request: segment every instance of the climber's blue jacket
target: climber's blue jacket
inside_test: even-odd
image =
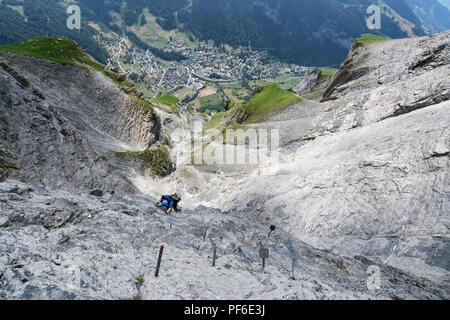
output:
[[[171,207],[173,210],[174,205],[174,201],[170,195],[164,195],[163,194],[162,199],[167,201],[170,209]]]

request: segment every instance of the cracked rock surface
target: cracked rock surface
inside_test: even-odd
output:
[[[180,180],[192,187],[195,183],[200,198],[207,199],[223,210],[252,216],[259,221],[269,221],[283,228],[294,236],[317,247],[350,257],[361,255],[449,286],[450,282],[450,258],[449,233],[450,211],[450,103],[449,99],[450,77],[450,30],[430,37],[386,41],[365,46],[354,44],[347,60],[333,77],[325,94],[325,102],[304,101],[270,117],[270,121],[251,126],[255,128],[279,129],[282,150],[279,164],[261,167],[244,176],[208,174],[200,181],[188,178],[198,176],[197,168],[187,167]],[[355,75],[352,69],[362,71]]]
[[[0,227],[0,299],[134,299],[138,294],[141,299],[440,299],[448,297],[447,289],[430,281],[360,257],[353,259],[340,257],[327,251],[317,250],[279,229],[267,239],[268,225],[255,223],[243,215],[228,214],[206,207],[199,207],[194,211],[186,210],[167,217],[153,205],[155,200],[145,196],[120,193],[92,196],[89,189],[73,192],[48,190],[11,180],[0,184],[0,210],[8,222]],[[367,286],[369,266],[379,266],[381,289],[369,290]],[[270,250],[270,256],[263,272],[258,252],[261,244]],[[154,275],[160,244],[165,246],[159,278]],[[67,213],[54,222],[50,223],[55,214],[61,211],[61,205]],[[211,266],[214,245],[217,249],[216,267]]]
[[[449,299],[450,128],[449,75],[449,31],[431,37],[381,42],[365,47],[354,45],[348,59],[330,81],[322,103],[305,100],[251,127],[280,130],[281,163],[239,171],[207,171],[191,166],[180,167],[169,179],[190,197],[206,204],[186,208],[167,217],[153,205],[157,200],[145,194],[136,184],[136,172],[111,156],[110,151],[139,150],[150,147],[184,124],[177,116],[143,109],[99,72],[0,52],[0,299]],[[160,277],[153,277],[161,244],[164,248]],[[261,269],[260,247],[270,249],[265,271]],[[215,268],[211,266],[214,246],[218,255]],[[271,224],[277,225],[276,231],[267,236]],[[142,184],[161,183],[140,178]]]

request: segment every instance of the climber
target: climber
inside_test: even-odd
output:
[[[178,203],[182,200],[180,195],[176,193],[172,195],[163,195],[159,201],[158,204],[163,207],[166,207],[167,209],[166,213],[164,214],[168,215],[172,210],[179,211],[181,210],[178,207]]]

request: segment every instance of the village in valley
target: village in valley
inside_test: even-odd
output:
[[[184,58],[167,61],[158,57],[149,50],[145,50],[135,45],[129,40],[125,38],[118,38],[108,42],[107,47],[111,57],[108,62],[108,66],[128,75],[129,79],[135,82],[138,89],[143,92],[145,97],[155,102],[161,96],[172,96],[172,108],[192,109],[209,114],[213,112],[223,110],[227,102],[242,103],[251,97],[253,87],[269,83],[278,83],[283,89],[293,89],[301,81],[302,77],[311,72],[313,68],[274,61],[267,50],[252,49],[251,46],[233,48],[226,45],[217,45],[211,40],[193,45],[182,39],[170,39],[164,47],[164,52],[174,52],[182,54]]]

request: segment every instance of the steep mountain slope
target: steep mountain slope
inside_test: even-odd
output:
[[[8,52],[0,48],[0,71],[2,75],[0,86],[0,106],[2,126],[2,140],[0,176],[19,178],[27,181],[57,188],[85,186],[97,187],[112,191],[117,189],[131,191],[135,189],[129,179],[122,171],[110,151],[139,150],[149,148],[159,140],[159,119],[151,107],[146,105],[137,98],[132,98],[121,91],[114,81],[87,64],[81,64],[74,59],[74,64],[64,64]],[[63,38],[40,38],[28,41],[37,47],[45,45],[40,51],[51,52],[48,46],[55,45],[60,56],[63,50],[82,53],[74,43]]]
[[[449,65],[450,31],[430,37],[396,40],[387,40],[364,44],[356,41],[347,59],[331,79],[322,103],[305,100],[270,117],[266,121],[250,127],[280,130],[281,152],[281,164],[252,169],[248,176],[219,173],[199,173],[198,168],[189,166],[180,172],[180,183],[196,191],[199,198],[211,201],[224,210],[253,216],[260,221],[274,222],[296,237],[314,245],[350,256],[357,254],[368,255],[380,262],[403,269],[439,282],[449,283],[449,238],[448,234],[450,206],[450,111],[450,70]]]
[[[366,24],[366,10],[373,1],[362,0],[358,1],[296,1],[292,0],[284,1],[273,0],[251,1],[220,1],[212,11],[210,7],[210,1],[196,0],[190,10],[192,18],[186,24],[188,29],[198,36],[204,39],[211,38],[218,42],[237,44],[246,46],[250,40],[253,48],[272,48],[271,52],[284,59],[300,62],[309,65],[331,65],[343,60],[353,40],[363,33],[368,31]],[[382,12],[382,29],[374,31],[393,38],[408,36],[387,13]],[[422,27],[417,25],[416,34],[423,35]],[[214,23],[221,20],[220,24]]]
[[[73,38],[99,61],[104,62],[106,58],[105,50],[100,48],[97,41],[103,31],[136,38],[136,44],[148,40],[132,33],[130,28],[135,25],[146,26],[147,22],[142,11],[147,8],[161,28],[161,32],[167,32],[174,29],[184,33],[188,39],[214,40],[219,44],[225,43],[236,46],[247,46],[267,50],[281,59],[305,65],[338,65],[345,57],[351,44],[360,34],[368,32],[366,23],[367,15],[366,10],[372,4],[382,4],[381,30],[371,30],[383,36],[394,38],[426,34],[422,22],[432,31],[440,31],[445,29],[445,13],[437,9],[435,0],[432,6],[409,0],[412,9],[402,0],[377,1],[373,0],[301,0],[173,0],[135,1],[111,0],[95,1],[81,0],[70,2],[82,6],[82,30],[69,31],[65,26],[67,2],[58,0],[3,0],[0,4],[0,44],[15,42],[39,35],[67,36]],[[430,13],[434,14],[429,19],[425,16]],[[95,29],[91,23],[97,24]],[[154,24],[147,25],[153,28]]]
[[[262,201],[244,214],[238,209],[226,212],[201,206],[165,217],[154,205],[155,200],[137,190],[136,180],[145,178],[130,167],[117,161],[108,150],[144,149],[157,143],[158,135],[169,129],[159,127],[159,116],[132,96],[125,94],[114,81],[89,65],[77,62],[65,64],[20,54],[0,51],[0,157],[2,172],[0,179],[0,298],[26,299],[276,299],[445,299],[449,296],[448,287],[361,256],[343,257],[329,251],[317,249],[300,240],[298,224],[293,224],[291,230],[281,223],[272,237],[266,237],[270,221],[260,219],[266,214],[278,221],[269,206],[264,214],[260,212]],[[419,118],[433,120],[436,128],[443,126],[448,119],[442,105],[420,110],[433,112]],[[380,288],[368,285],[368,268],[380,268]],[[159,246],[165,245],[162,269],[158,278],[153,277]],[[404,130],[411,134],[431,125],[410,120]],[[271,177],[266,180],[272,191],[275,182],[282,190],[293,183],[280,173],[283,184]],[[265,270],[261,269],[259,253],[261,246],[271,249]],[[256,202],[262,199],[254,189],[240,189]],[[218,252],[217,267],[211,267],[212,251],[215,246]],[[367,125],[364,138],[373,134]],[[335,156],[338,164],[342,153],[337,152]],[[343,138],[339,143],[351,143],[349,139]],[[262,185],[255,177],[255,188]],[[266,194],[268,206],[274,204]],[[392,125],[400,126],[395,118]],[[402,144],[393,142],[393,148]],[[443,185],[438,181],[435,189]]]
[[[450,29],[450,10],[447,2],[447,7],[443,5],[436,0],[405,0],[405,1],[413,11],[416,16],[421,20],[422,24],[432,32],[438,32]]]
[[[368,260],[361,256],[354,259],[340,257],[325,251],[315,249],[281,231],[267,239],[267,225],[258,223],[241,215],[225,214],[217,210],[201,207],[165,218],[147,196],[118,193],[106,194],[101,197],[90,196],[88,190],[77,190],[71,193],[44,189],[13,181],[0,182],[0,298],[5,299],[251,299],[443,299],[449,296],[445,287]],[[382,289],[367,290],[367,269],[379,266]],[[270,250],[270,256],[263,271],[258,254],[261,244]],[[154,273],[160,245],[165,245],[160,276],[155,278]],[[216,267],[211,266],[213,247],[218,253]]]

